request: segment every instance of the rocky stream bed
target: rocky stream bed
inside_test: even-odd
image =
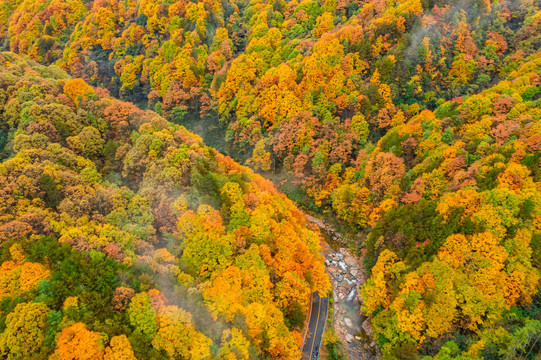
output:
[[[379,351],[376,343],[373,339],[370,319],[361,312],[361,299],[359,291],[360,286],[366,279],[362,260],[351,253],[345,246],[346,241],[330,227],[317,218],[307,215],[308,219],[320,227],[327,240],[323,242],[323,253],[326,259],[325,264],[332,283],[334,298],[333,308],[334,312],[332,322],[335,333],[342,341],[345,347],[347,357],[351,360],[370,360],[379,358]]]

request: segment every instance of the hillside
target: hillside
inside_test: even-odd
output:
[[[207,337],[210,356],[227,357],[224,330],[240,335],[250,352],[232,351],[239,358],[295,358],[310,291],[329,289],[320,254],[318,236],[291,201],[332,223],[362,258],[369,278],[361,288],[363,314],[371,318],[373,336],[385,359],[539,359],[541,342],[541,3],[537,0],[245,0],[0,0],[0,34],[5,52],[0,139],[2,146],[2,230],[6,260],[15,261],[7,250],[16,237],[29,258],[40,259],[31,250],[31,234],[68,244],[77,251],[111,258],[131,269],[114,284],[144,293],[158,289],[174,304],[169,283],[207,315],[193,316],[192,328]],[[271,179],[288,198],[280,194],[261,175]],[[221,329],[212,330],[196,321],[208,321]]]
[[[113,99],[102,89],[93,89],[81,80],[73,80],[57,67],[47,68],[13,54],[0,54],[0,104],[3,160],[0,165],[0,275],[2,310],[0,317],[0,351],[6,359],[35,358],[66,359],[118,359],[121,353],[128,359],[199,359],[298,358],[302,327],[312,291],[326,293],[329,286],[320,253],[318,232],[308,228],[304,217],[284,195],[279,194],[267,180],[202,144],[201,139],[151,111],[141,111],[133,105]]]

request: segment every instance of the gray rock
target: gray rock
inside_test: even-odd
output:
[[[367,336],[372,337],[372,330],[371,321],[371,317],[369,317],[363,322],[361,326],[364,331],[367,335]]]
[[[354,339],[353,335],[352,335],[348,333],[348,334],[345,335],[345,340],[349,343],[351,343]]]
[[[350,328],[354,328],[354,326],[352,320],[348,318],[344,318],[344,322],[346,325],[347,326]]]

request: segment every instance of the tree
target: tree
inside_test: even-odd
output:
[[[375,265],[372,269],[372,275],[368,281],[362,286],[363,308],[369,314],[375,311],[380,306],[386,308],[391,304],[390,290],[399,275],[405,268],[405,264],[391,251],[386,249],[381,252]]]
[[[289,313],[299,309],[302,311],[307,310],[311,292],[309,286],[295,273],[291,272],[287,272],[281,280],[275,285],[276,287],[274,291],[277,302],[281,308],[285,309]]]
[[[45,304],[41,303],[20,303],[15,308],[6,318],[5,330],[0,336],[0,351],[8,359],[34,358],[42,349],[47,325],[47,318],[49,310]]]
[[[366,226],[369,215],[371,211],[369,201],[370,190],[366,187],[362,187],[357,183],[351,184],[345,184],[337,188],[332,194],[332,207],[339,217],[351,224],[355,224],[361,227]]]
[[[130,343],[125,335],[120,335],[111,338],[110,344],[105,350],[104,360],[137,360],[134,354]]]
[[[320,37],[325,33],[329,31],[334,28],[333,17],[331,13],[329,12],[325,12],[317,18],[316,22],[316,26],[315,33],[316,37]]]
[[[133,123],[134,118],[141,115],[142,113],[134,104],[118,101],[113,101],[104,111],[105,119],[111,128],[111,134],[113,139],[120,139],[127,135],[131,128],[136,128]]]
[[[222,334],[222,346],[220,349],[220,359],[227,360],[248,360],[250,357],[249,346],[250,348],[250,343],[244,335],[241,330],[234,327],[230,330],[224,330]]]
[[[315,140],[315,137],[321,125],[319,119],[307,111],[299,111],[292,118],[286,119],[281,123],[280,128],[273,140],[273,150],[280,160],[289,155],[299,154],[307,148],[311,148]]]
[[[229,234],[225,234],[225,229],[219,212],[205,205],[201,205],[196,215],[193,211],[188,211],[180,217],[178,226],[181,233],[185,238],[185,246],[182,258],[187,261],[194,268],[198,275],[208,278],[213,272],[226,267],[231,263],[231,258],[233,253],[232,242],[232,236]]]
[[[365,171],[367,175],[366,179],[370,189],[377,199],[391,198],[399,193],[399,181],[404,176],[406,169],[403,160],[392,153],[388,153],[380,152],[368,161]]]
[[[127,314],[131,325],[135,328],[135,331],[141,334],[150,341],[153,339],[157,332],[156,317],[156,312],[150,302],[150,296],[144,292],[136,295],[131,299],[130,304],[127,310]]]
[[[84,323],[79,322],[63,329],[57,341],[57,348],[51,358],[54,360],[102,360],[104,353],[104,338],[102,334],[88,330],[87,329]]]
[[[4,224],[0,226],[0,241],[4,241],[10,239],[16,239],[27,236],[32,232],[32,228],[29,224],[22,222],[18,220],[14,220]]]
[[[50,271],[41,264],[40,263],[24,262],[24,252],[19,244],[15,244],[10,247],[10,251],[13,261],[5,261],[0,268],[0,299],[3,299],[9,296],[18,295],[34,288],[38,284],[41,279],[46,279],[50,277]]]
[[[101,155],[104,142],[99,131],[95,127],[87,126],[81,130],[78,136],[82,145],[83,154],[91,158]]]
[[[367,141],[369,133],[369,125],[362,114],[357,114],[352,117],[351,123],[351,127],[353,131],[357,134],[361,143],[365,143]]]
[[[112,305],[113,309],[120,311],[124,311],[128,306],[135,293],[133,289],[125,287],[119,287],[115,289],[114,294],[112,300]]]
[[[271,303],[264,304],[256,303],[252,303],[247,309],[245,313],[249,336],[253,337],[256,345],[260,350],[264,351],[274,358],[295,359],[299,357],[299,348],[296,340],[293,335],[287,329],[283,321],[283,316],[281,311]]]
[[[191,317],[185,312],[174,306],[168,306],[161,309],[158,314],[158,318],[160,326],[158,331],[152,342],[153,347],[159,350],[165,350],[171,360],[180,358],[197,360],[201,360],[210,358],[209,346],[211,345],[211,340],[199,332],[195,330],[191,324]]]
[[[74,79],[66,81],[64,85],[64,94],[69,97],[78,109],[79,106],[80,99],[90,94],[94,93],[94,90],[82,79]]]
[[[252,159],[251,160],[254,165],[256,169],[259,169],[263,171],[269,171],[272,165],[271,154],[265,150],[266,145],[264,139],[262,139],[257,142],[253,151]]]

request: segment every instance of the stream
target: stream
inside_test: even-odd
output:
[[[325,257],[325,263],[333,289],[333,305],[334,313],[332,321],[334,331],[341,340],[346,351],[347,358],[353,360],[367,360],[378,359],[378,351],[376,343],[372,338],[370,321],[360,310],[362,300],[358,289],[366,279],[362,259],[355,256],[339,241],[335,240],[337,236],[334,230],[317,218],[307,215],[309,221],[316,224],[320,227],[323,238],[322,245],[322,252]]]

